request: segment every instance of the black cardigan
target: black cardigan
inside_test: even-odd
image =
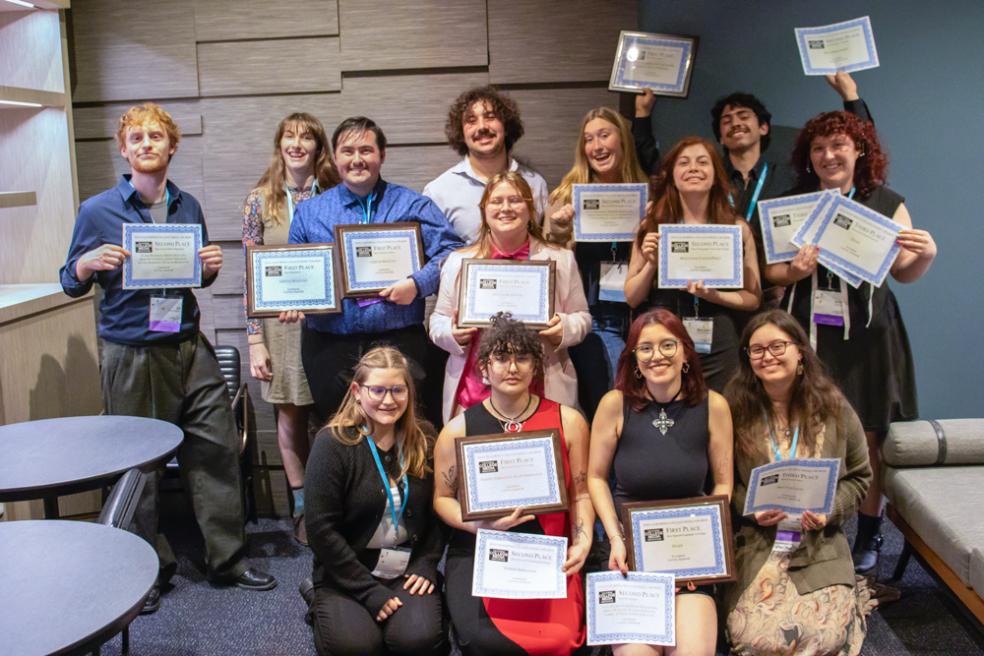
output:
[[[307,463],[305,479],[305,518],[310,546],[314,554],[313,578],[316,584],[325,584],[348,593],[374,615],[394,593],[371,575],[380,550],[366,548],[387,509],[388,499],[369,447],[362,442],[352,446],[342,444],[325,428],[316,437]],[[404,515],[412,552],[406,574],[416,574],[436,582],[436,565],[442,554],[447,537],[444,525],[432,510],[433,474],[428,474],[424,479],[408,476],[410,493]]]

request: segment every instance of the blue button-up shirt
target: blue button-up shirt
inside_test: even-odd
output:
[[[181,327],[178,333],[152,331],[149,327],[150,297],[163,294],[161,290],[122,289],[122,267],[109,271],[97,271],[84,283],[76,277],[76,264],[82,255],[105,244],[122,245],[122,227],[124,223],[153,223],[149,211],[129,181],[130,175],[124,175],[116,186],[88,199],[81,204],[65,264],[60,271],[60,281],[65,293],[75,298],[88,292],[94,281],[105,291],[99,306],[98,333],[100,337],[114,343],[136,346],[177,343],[195,336],[198,331],[200,312],[192,289],[169,289],[167,296],[179,295],[183,298]],[[167,186],[169,205],[167,209],[167,223],[202,225],[203,246],[209,243],[202,209],[197,200],[168,181]],[[214,277],[202,281],[204,286],[211,285]]]
[[[380,179],[370,196],[362,199],[342,184],[298,205],[290,228],[289,243],[333,243],[335,226],[366,223],[379,224],[407,221],[419,223],[427,263],[412,276],[418,291],[417,297],[410,305],[400,305],[385,301],[360,308],[356,299],[343,298],[341,314],[309,315],[305,320],[308,328],[331,334],[372,334],[422,324],[424,316],[424,297],[436,292],[439,284],[440,266],[447,254],[463,245],[442,212],[431,200],[412,190]],[[367,205],[367,198],[371,198],[371,206]]]

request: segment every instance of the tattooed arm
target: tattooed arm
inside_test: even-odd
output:
[[[734,476],[733,443],[734,444],[731,413],[727,402],[724,397],[713,391],[709,391],[709,426],[710,437],[708,453],[714,482],[712,494],[717,495],[726,495],[730,498],[733,490]]]
[[[572,575],[582,568],[590,550],[595,516],[587,486],[588,447],[589,433],[586,421],[578,411],[566,406],[562,406],[561,413],[564,435],[566,439],[571,473],[571,484],[568,491],[568,501],[571,526],[571,539],[568,551],[568,558],[564,565],[565,575]]]

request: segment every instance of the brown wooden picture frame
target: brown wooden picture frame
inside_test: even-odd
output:
[[[338,272],[337,251],[335,244],[327,243],[319,244],[299,244],[248,246],[246,256],[247,317],[254,318],[277,317],[282,311],[289,310],[301,311],[307,314],[325,314],[338,313],[342,311]],[[289,252],[292,251],[328,253],[331,264],[332,294],[332,306],[327,308],[316,306],[295,306],[272,309],[257,309],[254,285],[254,275],[256,263],[255,254]]]
[[[682,509],[696,507],[718,506],[719,511],[726,573],[721,575],[698,577],[677,577],[677,584],[693,583],[697,585],[732,582],[737,580],[735,565],[730,503],[728,497],[724,495],[707,496],[673,500],[633,502],[622,504],[622,523],[625,533],[625,541],[630,570],[638,572],[634,547],[635,541],[632,518],[633,514],[641,511],[671,509]]]
[[[335,241],[338,246],[339,266],[341,273],[342,295],[346,297],[357,297],[374,296],[384,289],[399,281],[392,281],[387,285],[365,287],[359,286],[351,280],[350,263],[348,255],[347,240],[350,235],[380,232],[406,231],[412,233],[415,244],[414,253],[416,260],[414,264],[414,272],[419,271],[425,264],[425,259],[422,241],[422,232],[418,222],[397,222],[378,224],[352,224],[338,225],[334,227]]]
[[[526,260],[522,261],[491,259],[468,258],[463,260],[459,277],[458,312],[458,327],[489,327],[492,316],[484,319],[469,318],[467,307],[469,292],[467,281],[469,280],[469,270],[474,266],[489,267],[506,267],[529,266],[542,267],[548,269],[548,281],[547,316],[545,321],[524,321],[522,317],[514,315],[513,318],[524,322],[527,327],[533,329],[543,329],[548,327],[548,323],[555,313],[556,271],[556,262],[552,260]]]
[[[461,506],[463,521],[470,521],[502,517],[511,514],[516,508],[485,510],[473,509],[468,492],[468,485],[472,478],[467,467],[465,452],[466,447],[473,445],[522,442],[536,439],[551,438],[553,444],[554,462],[553,473],[556,478],[560,498],[558,502],[522,506],[525,513],[536,514],[568,510],[568,490],[564,474],[562,452],[563,444],[558,430],[543,430],[512,433],[507,433],[457,438],[455,444],[456,456],[458,500]]]
[[[654,95],[677,98],[688,98],[690,85],[694,70],[696,57],[700,39],[695,35],[683,35],[623,30],[620,33],[608,86],[609,91],[625,92],[638,94],[642,92],[646,85],[642,84],[619,83],[619,74],[622,59],[627,57],[628,53],[627,42],[637,39],[663,39],[671,41],[686,42],[690,44],[690,53],[685,65],[683,88],[678,91],[652,87]]]

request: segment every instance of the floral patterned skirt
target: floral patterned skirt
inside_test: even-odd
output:
[[[788,575],[789,554],[772,552],[750,586],[743,592],[734,610],[727,618],[727,630],[733,653],[742,656],[785,656],[793,654],[807,656],[858,656],[866,631],[866,617],[871,611],[870,592],[863,578],[859,576],[855,587],[837,584],[825,587],[801,596]]]

